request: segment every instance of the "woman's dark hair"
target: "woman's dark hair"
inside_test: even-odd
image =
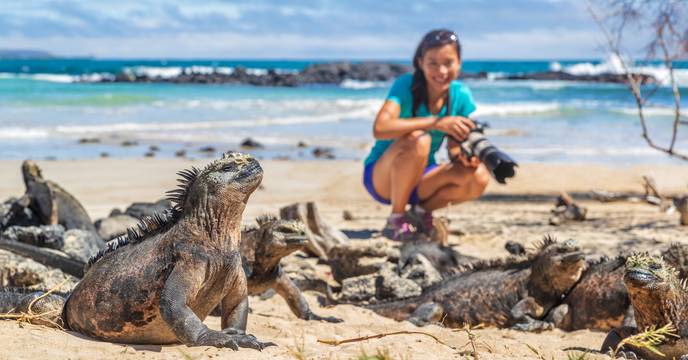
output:
[[[457,35],[452,31],[445,29],[437,29],[429,32],[425,35],[417,47],[413,59],[413,65],[414,71],[413,76],[413,80],[411,89],[413,101],[412,110],[412,116],[415,117],[418,109],[421,104],[427,104],[428,100],[427,91],[427,85],[424,73],[420,67],[420,60],[428,50],[449,44],[456,44],[457,57],[461,58],[461,46]]]

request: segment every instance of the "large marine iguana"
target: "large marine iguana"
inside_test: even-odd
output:
[[[258,226],[246,229],[242,232],[241,251],[247,279],[249,296],[261,294],[269,289],[273,289],[286,300],[290,309],[298,318],[306,320],[317,320],[337,323],[343,320],[333,317],[323,317],[313,313],[310,309],[306,300],[299,289],[283,270],[279,261],[284,257],[295,251],[304,249],[308,237],[303,223],[291,220],[281,220],[271,216],[264,216],[257,219]]]
[[[301,222],[290,220],[283,220],[270,216],[264,216],[257,219],[258,227],[247,227],[241,231],[241,250],[243,265],[247,277],[248,295],[260,295],[269,289],[273,289],[286,300],[293,313],[298,317],[305,320],[316,320],[332,322],[341,322],[342,320],[332,317],[322,317],[313,313],[298,287],[294,283],[283,271],[279,261],[291,253],[304,248],[308,238]],[[0,248],[8,249],[15,253],[29,257],[41,263],[52,267],[56,267],[68,274],[81,278],[84,274],[84,268],[88,269],[93,261],[85,263],[64,256],[57,252],[14,241],[6,241],[0,240]],[[144,217],[138,228],[146,229],[146,221],[156,221],[148,217]],[[124,235],[109,246],[118,246],[117,243],[128,241],[128,237]],[[211,314],[219,316],[221,312],[218,306]]]
[[[584,267],[584,257],[574,241],[557,242],[547,236],[535,253],[524,259],[477,263],[468,270],[460,272],[445,279],[429,288],[419,296],[395,301],[365,306],[381,315],[399,320],[409,320],[421,326],[431,321],[441,322],[450,327],[481,324],[500,327],[513,327],[520,330],[535,331],[551,328],[551,324],[540,320],[578,280]]]
[[[160,215],[147,219],[138,231],[130,229],[127,237],[114,241],[92,261],[83,278],[68,298],[63,311],[64,324],[70,329],[95,338],[122,343],[165,344],[180,342],[190,346],[204,345],[236,349],[240,346],[261,349],[268,345],[245,333],[248,308],[247,287],[240,254],[240,231],[242,214],[249,197],[260,184],[263,172],[258,162],[250,156],[237,153],[225,153],[222,158],[211,163],[202,170],[194,168],[177,173],[182,177],[179,189],[168,192],[175,206],[166,216]],[[221,331],[211,330],[202,321],[218,303],[222,305]]]
[[[624,275],[624,283],[628,291],[634,311],[637,328],[628,327],[615,329],[609,332],[602,346],[602,351],[606,352],[617,347],[622,339],[631,335],[639,330],[644,331],[653,327],[658,328],[671,323],[676,327],[678,338],[669,337],[666,342],[655,348],[665,355],[661,356],[644,348],[639,348],[629,345],[624,345],[624,356],[632,358],[643,358],[649,360],[672,359],[688,360],[688,288],[685,280],[679,280],[677,271],[660,257],[650,255],[646,253],[636,253],[626,260]]]
[[[257,219],[258,226],[247,227],[242,230],[241,237],[241,250],[243,265],[247,278],[248,295],[260,295],[269,289],[273,289],[286,300],[292,312],[301,319],[308,320],[316,320],[337,323],[343,320],[333,317],[323,317],[313,313],[298,287],[294,283],[283,271],[279,261],[294,251],[303,249],[308,238],[304,230],[304,226],[301,222],[289,220],[283,220],[270,216],[262,216]],[[46,292],[37,290],[27,292],[12,288],[6,289],[0,288],[0,313],[13,313],[26,312],[29,301]],[[61,263],[62,257],[51,252],[46,254],[53,264],[68,272],[77,267],[72,265],[78,261],[70,259],[71,263],[65,264]],[[61,312],[67,293],[52,293],[49,298],[51,305]],[[34,306],[34,310],[40,306],[41,313],[47,311],[46,300],[41,301]],[[43,249],[37,248],[31,252],[32,257],[38,256]],[[221,316],[221,310],[219,306],[213,310],[212,315]],[[59,314],[51,321],[61,322]],[[28,247],[26,244],[14,243],[14,245]],[[82,277],[84,272],[80,272],[78,276]],[[79,271],[84,267],[83,262]]]

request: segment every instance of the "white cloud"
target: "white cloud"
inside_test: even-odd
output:
[[[211,35],[192,33],[179,33],[150,36],[143,35],[124,39],[117,37],[101,37],[97,38],[56,36],[37,39],[20,36],[0,36],[0,43],[6,44],[8,48],[41,48],[61,56],[73,56],[94,55],[104,58],[169,58],[173,57],[180,58],[321,58],[326,59],[341,58],[376,58],[380,59],[409,58],[415,44],[411,44],[405,39],[383,39],[378,36],[354,36],[346,38],[339,38],[335,41],[328,37],[313,35],[295,35],[291,34],[257,35],[250,36],[234,33],[219,33]]]
[[[558,29],[535,29],[523,32],[503,32],[482,34],[472,37],[470,33],[463,35],[464,51],[467,58],[488,58],[503,59],[507,58],[524,59],[571,58],[582,58],[597,57],[600,53],[600,47],[602,39],[601,35],[596,29],[582,30]]]
[[[179,4],[178,8],[181,14],[188,17],[211,15],[221,15],[229,19],[236,20],[240,19],[242,14],[240,7],[236,5],[227,3],[205,3],[197,2],[199,3],[185,4]]]

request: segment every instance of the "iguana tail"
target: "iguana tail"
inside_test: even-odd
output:
[[[5,315],[11,314],[16,315],[24,314],[30,323],[62,328],[63,324],[61,316],[67,294],[61,293],[54,293],[46,294],[46,291],[38,290],[31,290],[19,288],[0,288],[0,314]]]

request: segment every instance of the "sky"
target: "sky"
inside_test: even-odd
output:
[[[460,37],[465,59],[583,59],[605,57],[601,33],[586,9],[586,2],[582,0],[464,0],[460,1],[428,0],[365,1],[361,0],[270,0],[228,1],[136,0],[98,1],[0,0],[0,49],[27,49],[44,50],[59,56],[94,56],[99,58],[276,59],[408,59],[424,33],[435,28],[454,29]]]

